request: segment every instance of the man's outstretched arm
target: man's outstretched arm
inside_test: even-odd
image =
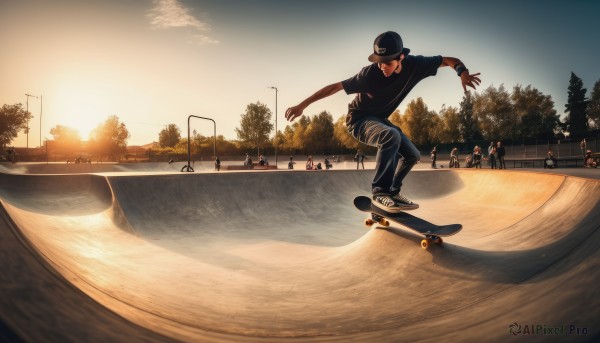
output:
[[[480,73],[471,74],[464,64],[458,58],[450,57],[443,57],[440,67],[450,66],[455,70],[461,79],[462,86],[464,91],[466,92],[468,86],[474,89],[482,82],[479,77]]]
[[[342,82],[338,82],[324,87],[297,105],[287,109],[285,116],[288,121],[292,121],[298,117],[302,115],[304,109],[313,103],[319,100],[332,95],[338,92],[343,89]]]

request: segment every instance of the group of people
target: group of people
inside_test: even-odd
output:
[[[0,156],[0,161],[1,161],[5,160],[15,164],[16,158],[16,153],[13,147],[11,147],[6,150],[6,157],[1,155]]]
[[[82,157],[76,157],[72,162],[69,158],[67,161],[67,164],[73,163],[74,164],[91,164],[92,162],[90,158]]]
[[[599,157],[595,157],[590,149],[587,149],[584,158],[584,167],[591,168],[598,168],[600,165]],[[553,155],[552,151],[548,149],[547,155],[544,160],[543,167],[546,169],[552,169],[557,167],[557,159]]]
[[[506,152],[505,148],[500,141],[496,142],[491,142],[488,148],[488,157],[482,153],[481,147],[477,146],[474,147],[473,151],[468,153],[465,159],[465,166],[468,168],[482,168],[482,160],[487,160],[491,169],[506,169],[505,158]],[[459,153],[458,148],[455,147],[451,150],[450,155],[449,168],[459,168],[460,166]],[[431,155],[431,166],[433,169],[437,169],[437,146],[435,146],[430,153]]]
[[[246,157],[244,161],[244,166],[250,169],[254,167],[254,164],[249,154],[250,153],[246,153]],[[269,166],[269,164],[267,158],[263,155],[259,155],[259,159],[258,164],[260,166]]]
[[[491,142],[488,148],[488,163],[491,169],[506,169],[505,158],[506,152],[505,148],[499,140],[497,143]]]
[[[600,164],[600,157],[598,157],[597,153],[595,158],[594,155],[590,149],[587,149],[587,143],[585,139],[583,139],[580,144],[581,150],[585,151],[584,160],[584,167],[591,168],[598,168]]]
[[[315,163],[312,156],[310,155],[309,154],[306,164],[306,170],[322,170],[322,164],[320,163]],[[326,156],[324,160],[325,168],[328,170],[332,168],[333,166],[329,160],[330,159]],[[290,162],[288,165],[288,169],[293,169],[293,161],[291,156],[290,158]]]
[[[598,168],[600,164],[599,160],[600,158],[598,157],[594,157],[591,150],[588,149],[586,152],[584,159],[584,166],[590,168]]]
[[[481,168],[481,164],[482,156],[481,149],[479,146],[475,146],[473,152],[468,154],[465,160],[466,167],[469,168]]]

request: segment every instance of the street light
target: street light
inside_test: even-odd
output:
[[[274,89],[275,91],[275,98],[276,102],[275,107],[275,138],[274,142],[275,148],[275,165],[277,169],[277,161],[278,163],[277,154],[277,102],[278,88],[274,86],[271,86],[270,89]]]
[[[27,121],[26,133],[27,137],[27,151],[28,149],[28,145],[29,139],[28,141],[29,133],[29,129],[30,131],[29,124],[29,118],[28,103],[29,97],[31,97],[38,98],[38,97],[33,95],[27,94],[25,94],[27,98],[26,103],[26,110],[28,114]]]
[[[39,141],[40,141],[39,143],[40,149],[42,146],[42,112],[43,106],[42,108],[42,103],[43,99],[41,94],[40,97],[40,116]]]

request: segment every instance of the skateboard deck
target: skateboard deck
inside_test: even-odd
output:
[[[441,237],[451,236],[459,232],[462,228],[462,224],[437,225],[405,212],[394,213],[390,213],[379,208],[371,205],[371,197],[359,196],[354,199],[354,204],[357,209],[361,211],[371,213],[371,218],[365,219],[364,223],[369,227],[376,223],[386,227],[390,225],[389,220],[416,232],[426,237],[421,242],[422,249],[426,249],[433,243],[439,245],[444,241]]]

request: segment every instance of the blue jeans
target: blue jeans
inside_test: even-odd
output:
[[[399,193],[402,186],[402,181],[410,171],[415,164],[420,160],[420,153],[410,140],[403,133],[401,129],[392,124],[389,120],[370,116],[367,116],[348,126],[348,130],[354,138],[363,143],[378,148],[376,160],[375,176],[372,183],[372,190],[373,194],[382,194],[395,195]]]

